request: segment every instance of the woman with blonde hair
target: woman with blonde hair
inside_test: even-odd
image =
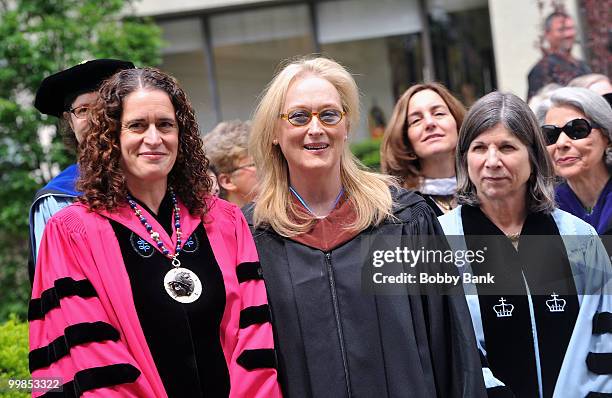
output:
[[[456,189],[455,166],[455,150],[458,133],[464,117],[465,109],[461,102],[451,94],[447,88],[438,83],[423,83],[411,86],[400,98],[395,107],[390,121],[385,132],[381,148],[381,163],[383,171],[400,179],[402,186],[419,192],[438,216],[450,211],[455,206],[454,195]]]
[[[266,281],[274,324],[281,385],[286,396],[338,397],[367,396],[476,397],[484,394],[477,351],[463,295],[410,296],[406,293],[394,295],[373,295],[362,290],[362,266],[368,261],[362,248],[374,237],[389,236],[402,243],[420,235],[438,235],[442,232],[431,210],[420,197],[400,188],[389,188],[390,178],[364,170],[346,146],[348,135],[359,121],[359,93],[354,79],[340,64],[325,58],[303,58],[290,63],[276,75],[264,93],[254,115],[250,151],[256,163],[260,180],[259,193],[254,205],[245,212],[252,227],[262,269],[257,271]]]

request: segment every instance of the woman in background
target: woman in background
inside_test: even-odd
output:
[[[438,216],[450,211],[455,205],[454,194],[456,189],[455,166],[455,149],[458,135],[465,113],[465,107],[440,83],[426,83],[412,86],[401,96],[396,105],[384,136],[381,148],[381,161],[382,171],[399,178],[403,187],[418,191]]]
[[[552,94],[551,98],[540,106],[537,113],[549,154],[553,162],[555,173],[565,180],[554,190],[558,207],[580,218],[593,226],[601,236],[612,233],[612,181],[611,177],[612,165],[612,109],[603,98],[594,92],[584,88],[569,87],[557,90]]]

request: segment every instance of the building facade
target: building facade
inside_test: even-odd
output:
[[[162,29],[167,45],[164,51],[162,69],[177,77],[191,98],[204,134],[220,120],[251,117],[259,96],[283,60],[309,54],[318,53],[331,57],[347,67],[354,75],[362,93],[362,116],[360,125],[353,133],[353,141],[379,134],[379,125],[387,120],[398,96],[412,84],[426,80],[437,80],[445,84],[468,105],[484,94],[496,89],[511,91],[525,98],[527,72],[540,56],[537,43],[542,17],[549,11],[538,9],[537,0],[270,0],[142,0],[134,4],[136,14],[153,17]],[[569,13],[577,14],[575,0],[567,0]]]

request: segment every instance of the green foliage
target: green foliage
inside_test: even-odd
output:
[[[27,310],[28,290],[26,263],[28,244],[28,211],[34,193],[52,177],[50,170],[58,170],[75,161],[74,155],[70,156],[63,149],[59,135],[55,134],[50,145],[44,147],[39,140],[39,131],[45,126],[52,131],[56,131],[57,118],[40,115],[32,106],[34,96],[42,78],[88,59],[108,57],[131,60],[138,66],[153,66],[159,64],[162,43],[160,30],[151,20],[132,17],[120,17],[129,14],[129,0],[0,0],[0,320],[5,319],[9,308],[24,316]]]
[[[31,378],[28,367],[28,326],[26,322],[21,322],[15,315],[11,315],[7,321],[0,325],[0,380],[5,384],[8,378],[22,380]],[[26,392],[3,390],[5,391],[0,391],[1,396],[7,398],[24,398],[29,396],[30,394]]]
[[[351,144],[351,150],[356,157],[365,165],[372,169],[376,170],[380,170],[380,147],[381,141],[378,139],[367,139],[356,143]]]

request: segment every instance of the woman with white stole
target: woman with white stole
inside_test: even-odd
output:
[[[462,205],[439,219],[453,249],[485,250],[484,260],[462,268],[462,272],[474,275],[494,274],[495,283],[464,284],[478,344],[489,367],[483,372],[489,396],[544,397],[589,397],[612,393],[612,327],[611,266],[605,250],[594,229],[582,220],[554,206],[553,169],[535,116],[524,102],[512,94],[494,92],[478,100],[467,114],[460,131],[457,152],[458,201]]]

